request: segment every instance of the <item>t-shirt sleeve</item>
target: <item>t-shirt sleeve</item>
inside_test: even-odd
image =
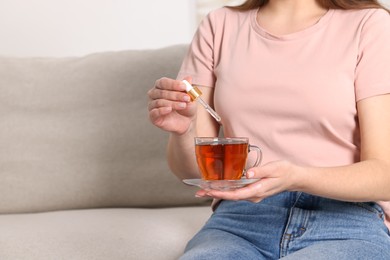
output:
[[[357,101],[368,97],[390,93],[390,16],[388,12],[382,9],[374,9],[363,25],[361,31],[357,65],[355,75],[355,85],[356,99]]]
[[[186,55],[182,63],[180,70],[176,79],[181,80],[187,76],[191,76],[194,84],[205,86],[213,87],[215,82],[214,67],[214,34],[212,19],[212,13],[210,13],[202,20],[193,38]]]

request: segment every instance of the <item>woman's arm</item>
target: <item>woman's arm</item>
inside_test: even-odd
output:
[[[361,138],[361,162],[349,166],[341,167],[317,169],[316,168],[308,169],[305,175],[307,178],[303,183],[302,190],[319,195],[337,199],[351,201],[365,201],[390,200],[390,94],[363,99],[357,103],[358,114]]]
[[[367,201],[390,200],[390,94],[371,97],[364,99],[358,102],[357,106],[361,135],[361,162],[346,166],[321,168],[319,167],[306,167],[298,166],[286,161],[282,161],[272,162],[260,167],[250,169],[247,174],[248,177],[255,178],[260,178],[261,180],[244,188],[233,191],[226,192],[214,191],[199,191],[197,195],[202,196],[208,195],[217,198],[232,200],[248,200],[257,202],[269,196],[286,190],[295,191],[300,191],[320,196],[346,201]]]
[[[148,107],[150,120],[153,124],[161,129],[170,133],[170,136],[167,149],[168,162],[171,169],[179,178],[190,178],[199,177],[195,158],[194,137],[199,135],[206,136],[217,136],[219,127],[201,106],[197,106],[197,102],[190,102],[190,96],[185,93],[186,87],[182,81],[166,78],[161,78],[155,82],[155,86],[148,91],[149,100]],[[213,107],[213,88],[207,87],[199,87],[203,93],[202,98]],[[186,77],[187,81],[191,82],[191,77]]]
[[[174,174],[180,179],[191,178],[199,178],[198,165],[197,167],[195,156],[194,137],[199,136],[217,136],[219,129],[218,125],[214,120],[201,105],[197,105],[197,111],[195,121],[194,119],[186,132],[182,134],[172,133],[170,135],[167,149],[168,161],[170,167]],[[213,107],[213,88],[198,86],[202,93],[202,99]]]

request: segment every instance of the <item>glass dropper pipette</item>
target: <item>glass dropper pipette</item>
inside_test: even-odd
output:
[[[201,97],[202,92],[195,86],[192,86],[188,81],[184,80],[183,81],[183,82],[186,86],[186,91],[193,101],[195,100],[199,102],[214,119],[221,125],[222,125],[221,120],[221,118]]]

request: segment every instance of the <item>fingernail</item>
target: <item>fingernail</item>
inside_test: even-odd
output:
[[[188,102],[192,99],[187,95],[186,95],[184,96],[183,97],[183,101]]]
[[[251,178],[254,177],[254,172],[252,171],[248,171],[246,175],[247,175],[247,178]]]
[[[195,195],[195,197],[200,198],[204,197],[206,195],[199,192],[198,191]]]
[[[183,108],[184,108],[188,105],[185,103],[178,103],[178,107]]]
[[[168,113],[172,111],[172,107],[163,107],[162,110],[163,113]]]

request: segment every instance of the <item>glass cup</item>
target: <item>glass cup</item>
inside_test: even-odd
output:
[[[195,150],[197,163],[201,173],[201,178],[208,181],[213,180],[240,180],[245,174],[246,168],[245,168],[248,155],[249,152],[256,151],[257,155],[256,162],[250,167],[256,167],[261,163],[262,157],[262,150],[257,146],[249,144],[249,139],[245,137],[222,138],[218,137],[195,137]]]

